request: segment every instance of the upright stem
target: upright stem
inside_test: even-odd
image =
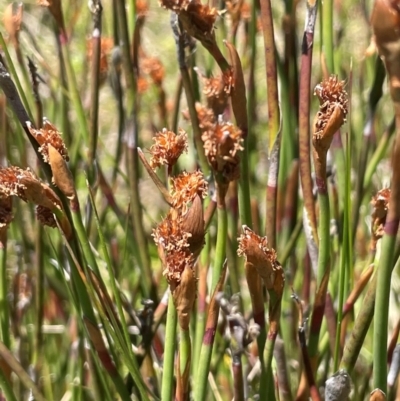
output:
[[[313,184],[311,176],[310,143],[310,95],[311,75],[312,57],[314,33],[318,6],[318,0],[307,0],[307,12],[302,44],[301,55],[300,80],[299,89],[299,148],[300,170],[300,176],[305,208],[307,212],[311,227],[315,243],[318,243],[317,224],[314,201],[313,190]]]
[[[174,304],[172,295],[169,293],[168,308],[166,324],[166,332],[164,348],[164,357],[161,394],[161,401],[170,401],[172,398],[172,392],[174,380],[174,366],[175,354],[176,338],[177,316],[177,312]]]
[[[398,164],[400,160],[400,104],[396,102],[394,105],[395,109],[396,123],[396,142],[392,157],[392,164],[393,172],[388,214],[385,225],[385,233],[382,240],[382,252],[379,264],[377,280],[377,285],[375,309],[374,332],[374,349],[373,360],[374,364],[373,377],[374,388],[380,388],[386,395],[387,389],[387,349],[388,327],[388,319],[391,275],[394,265],[394,251],[396,243],[396,237],[399,225],[400,215],[400,170]]]

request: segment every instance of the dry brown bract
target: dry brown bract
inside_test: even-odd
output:
[[[376,242],[383,236],[384,232],[384,227],[388,211],[389,202],[390,194],[391,193],[390,188],[384,188],[377,193],[371,200],[371,204],[373,208],[371,216],[372,219],[371,224],[371,230],[373,243],[376,247]]]
[[[161,132],[157,133],[153,138],[154,144],[150,148],[151,158],[149,164],[154,170],[163,165],[171,167],[176,163],[180,155],[188,150],[187,134],[183,129],[179,129],[178,135],[164,128]]]
[[[52,146],[58,151],[65,161],[69,160],[68,152],[60,133],[56,127],[51,123],[45,119],[42,129],[37,129],[33,128],[31,124],[27,123],[28,128],[31,134],[36,140],[40,146],[38,150],[42,154],[43,160],[47,163],[49,163],[49,149],[48,145]]]
[[[277,260],[276,253],[274,249],[268,247],[267,237],[261,237],[259,236],[247,226],[242,226],[243,234],[238,239],[238,256],[244,256],[247,264],[253,265],[260,276],[263,280],[268,290],[273,289],[276,293],[281,295],[283,291],[284,281],[284,275],[282,267]]]

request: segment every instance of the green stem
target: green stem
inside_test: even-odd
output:
[[[190,377],[189,372],[190,372],[191,356],[191,346],[190,331],[180,328],[179,358],[179,364],[180,370],[176,373],[181,376],[179,378],[180,386],[177,386],[177,390],[175,399],[179,401],[183,401],[188,399],[189,391],[189,381]]]
[[[211,293],[214,294],[214,291],[218,284],[222,273],[226,255],[226,243],[228,224],[227,214],[225,202],[225,191],[217,182],[218,188],[217,201],[218,207],[217,211],[218,219],[218,224],[217,239],[215,255],[212,278]],[[204,337],[200,355],[198,371],[197,372],[197,383],[195,389],[194,401],[201,401],[205,400],[207,392],[208,374],[210,369],[210,365],[214,341],[215,332],[211,334],[206,331]],[[217,317],[219,309],[218,308],[215,312]]]
[[[166,329],[164,349],[164,357],[161,394],[161,401],[170,401],[172,398],[172,393],[174,381],[174,364],[175,354],[176,338],[177,316],[177,312],[173,300],[172,294],[170,292],[168,303],[168,308],[166,324]]]
[[[391,286],[391,275],[394,265],[394,252],[396,244],[396,237],[399,225],[400,215],[400,171],[398,168],[398,162],[400,159],[400,104],[394,100],[396,122],[396,143],[392,155],[392,174],[391,193],[390,197],[388,214],[385,225],[385,233],[382,239],[382,252],[379,264],[376,295],[374,329],[374,347],[373,360],[374,364],[373,377],[373,382],[374,388],[380,388],[386,395],[387,391],[387,348],[389,302]]]

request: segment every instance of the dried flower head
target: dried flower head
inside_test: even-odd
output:
[[[40,146],[38,150],[42,154],[43,160],[47,163],[49,163],[49,155],[48,144],[54,147],[67,162],[69,159],[68,152],[64,142],[59,131],[53,124],[46,120],[45,120],[41,129],[37,129],[33,128],[31,124],[27,123],[28,128],[31,134],[36,140]]]
[[[181,211],[182,215],[185,215],[188,209],[188,205],[195,199],[196,195],[203,199],[207,196],[208,185],[204,178],[204,174],[200,171],[196,171],[192,173],[184,172],[175,177],[171,178],[172,184],[172,189],[173,207]]]
[[[25,201],[29,201],[37,205],[41,205],[52,210],[61,209],[61,202],[52,189],[39,181],[29,169],[24,170],[17,167],[8,167],[6,168],[0,168],[0,195],[7,197],[12,196],[16,196]]]
[[[371,203],[373,208],[371,216],[372,220],[371,222],[372,242],[372,247],[376,247],[376,242],[383,236],[384,232],[384,227],[388,211],[390,194],[391,192],[390,188],[386,188],[381,190],[372,198]]]
[[[243,140],[241,130],[229,123],[221,120],[214,125],[212,129],[209,129],[203,132],[202,138],[204,145],[205,154],[214,171],[221,174],[228,181],[236,180],[239,176],[239,151],[243,150],[242,144]]]
[[[155,85],[160,86],[162,85],[164,78],[165,74],[165,70],[163,65],[160,60],[156,57],[145,57],[141,59],[141,71],[145,74],[149,75],[150,77],[153,81]]]
[[[283,293],[284,277],[283,270],[277,259],[276,253],[274,249],[268,247],[268,242],[267,237],[261,237],[259,236],[247,226],[242,226],[243,234],[238,239],[238,256],[244,256],[246,260],[246,264],[250,264],[254,266],[261,278],[263,279],[267,289],[273,289],[278,293]]]
[[[53,213],[49,208],[39,205],[37,205],[35,211],[36,217],[39,222],[43,225],[46,226],[53,228],[57,227],[57,224]]]
[[[213,110],[214,115],[224,114],[223,113],[227,105],[230,91],[230,84],[227,88],[225,81],[222,76],[212,77],[208,78],[201,74],[198,75],[202,78],[203,86],[203,93],[206,97],[207,101],[207,106]]]
[[[195,107],[199,122],[199,127],[203,133],[205,131],[211,130],[214,128],[216,121],[215,115],[212,109],[209,108],[205,106],[198,102],[196,102]],[[184,110],[182,114],[185,120],[190,121],[190,115],[188,110]]]
[[[18,167],[12,166],[14,167],[0,168],[0,195],[7,197],[16,196],[20,198],[25,201],[27,201],[25,194],[26,187],[22,184],[23,177],[31,177],[35,179],[34,175],[29,169],[25,170]]]
[[[3,17],[4,27],[8,34],[11,41],[15,47],[19,47],[19,32],[21,27],[23,7],[22,3],[18,4],[15,8],[13,3],[10,3],[5,9]]]
[[[13,219],[12,210],[12,199],[13,198],[2,195],[0,195],[0,231],[3,229],[7,228]]]
[[[153,231],[154,242],[158,247],[162,247],[165,252],[168,253],[173,252],[177,250],[186,250],[189,246],[188,239],[191,235],[183,229],[183,219],[181,215],[175,210],[171,209],[168,213],[166,217]]]
[[[158,252],[163,265],[163,274],[172,288],[175,288],[180,282],[181,276],[186,266],[193,266],[194,261],[193,256],[189,249],[189,238],[192,235],[184,230],[184,218],[175,209],[171,209],[166,217],[153,231],[154,240],[158,248]]]
[[[180,155],[188,150],[187,134],[183,129],[179,129],[178,135],[164,128],[161,132],[157,133],[153,138],[154,144],[150,148],[151,157],[150,162],[150,166],[154,169],[162,165],[166,165],[170,168],[176,163]]]
[[[314,124],[313,144],[316,151],[322,151],[327,152],[331,143],[333,136],[346,120],[346,116],[348,112],[348,102],[346,90],[344,90],[345,82],[338,80],[337,76],[333,75],[315,87],[314,94],[318,96],[320,102],[320,106]]]

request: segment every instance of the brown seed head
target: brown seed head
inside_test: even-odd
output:
[[[202,105],[201,103],[197,102],[195,105],[196,110],[199,122],[199,128],[200,128],[202,132],[213,129],[215,125],[216,120],[215,115],[212,109]],[[187,110],[183,112],[182,113],[184,118],[188,121],[190,121],[190,116],[188,110]]]
[[[242,144],[243,140],[241,130],[237,128],[230,123],[222,121],[218,121],[213,128],[203,132],[202,137],[204,145],[205,154],[214,171],[221,174],[227,181],[231,181],[239,177],[239,157],[238,152],[243,150]]]
[[[212,33],[216,19],[218,15],[216,8],[212,8],[207,5],[203,5],[200,0],[162,0],[158,3],[164,8],[170,9],[183,17],[184,25],[189,24],[191,29],[190,29],[192,36],[196,37],[198,32],[199,35]]]
[[[388,211],[390,194],[391,192],[390,188],[386,188],[381,190],[372,198],[371,203],[373,208],[371,216],[372,219],[371,224],[372,242],[372,246],[375,247],[378,240],[383,237],[384,231],[384,227]]]
[[[319,110],[315,119],[314,125],[313,144],[316,151],[320,151],[327,152],[333,139],[333,136],[346,120],[346,116],[348,112],[348,103],[347,94],[344,89],[345,81],[339,81],[337,77],[333,75],[315,87],[314,94],[318,96],[320,103]]]
[[[179,250],[186,251],[189,246],[188,239],[191,235],[183,229],[183,219],[181,215],[179,215],[177,211],[172,208],[168,213],[166,217],[153,231],[153,235],[156,245],[161,246],[167,254],[172,253]]]
[[[153,138],[154,144],[150,148],[151,157],[150,161],[150,165],[154,170],[164,164],[171,167],[176,163],[180,155],[188,150],[187,134],[183,129],[179,129],[179,133],[177,134],[164,128],[161,132],[157,133]]]
[[[33,128],[28,122],[27,126],[31,134],[36,140],[40,146],[38,150],[42,154],[43,160],[47,163],[49,163],[49,151],[48,144],[54,147],[67,162],[69,159],[68,152],[60,133],[56,127],[51,123],[45,119],[42,129],[37,129]]]
[[[223,113],[227,105],[230,91],[225,84],[225,82],[222,76],[208,78],[204,76],[200,75],[202,79],[203,83],[203,93],[206,97],[207,101],[207,106],[213,110],[214,115],[224,114]]]
[[[37,205],[41,205],[52,210],[56,209],[61,209],[61,202],[55,193],[46,185],[40,182],[29,169],[24,170],[17,167],[9,167],[5,168],[0,168],[0,195],[7,197],[12,196],[16,196],[25,201],[29,201]]]
[[[36,179],[32,172],[28,169],[24,170],[18,167],[12,166],[13,167],[0,168],[0,195],[3,195],[5,197],[16,196],[20,198],[25,201],[27,201],[25,194],[26,188],[23,183],[22,178],[27,176]]]
[[[172,189],[173,207],[178,210],[184,215],[185,215],[188,209],[188,205],[195,199],[196,195],[203,199],[207,196],[208,185],[204,178],[202,171],[196,171],[192,173],[184,172],[177,176],[171,179],[172,183]]]
[[[274,249],[268,247],[267,237],[261,237],[259,236],[247,226],[242,226],[243,234],[238,239],[238,250],[237,252],[238,256],[244,256],[246,260],[246,264],[250,264],[254,266],[260,276],[264,281],[267,289],[273,289],[279,292],[281,292],[283,288],[284,280],[283,270],[277,259],[276,253]]]

